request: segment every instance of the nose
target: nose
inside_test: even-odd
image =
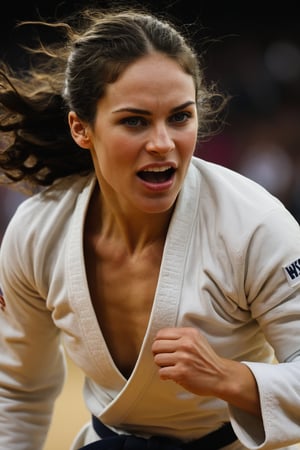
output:
[[[148,140],[146,144],[146,151],[161,154],[167,153],[171,151],[176,147],[170,133],[166,125],[160,125],[150,130],[150,131]]]

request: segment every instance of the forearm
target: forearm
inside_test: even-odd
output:
[[[0,437],[0,450],[6,450],[10,449],[19,450],[38,450],[42,448],[44,444],[50,424],[52,412],[52,405],[48,404],[46,405],[40,401],[33,401],[33,395],[28,392],[26,397],[23,392],[22,400],[17,398],[13,398],[12,394],[8,395],[3,389],[0,389],[1,397],[0,406],[1,410],[0,419],[0,426],[1,430]],[[14,396],[17,397],[17,391]]]

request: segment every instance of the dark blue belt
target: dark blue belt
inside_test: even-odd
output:
[[[101,440],[92,443],[80,448],[80,450],[183,450],[217,450],[238,440],[229,422],[217,430],[199,439],[187,443],[183,443],[179,440],[166,437],[154,436],[147,439],[131,435],[118,434],[107,427],[98,419],[94,416],[92,416],[92,421],[94,429],[101,439]]]

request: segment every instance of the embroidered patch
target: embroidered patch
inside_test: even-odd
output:
[[[283,268],[285,272],[285,274],[290,285],[293,286],[300,282],[300,258],[298,259],[297,259],[293,262]]]
[[[5,300],[3,296],[3,293],[0,287],[0,308],[3,312],[5,310],[6,304]]]

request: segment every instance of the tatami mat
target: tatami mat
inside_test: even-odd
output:
[[[89,414],[84,405],[82,394],[83,380],[84,378],[82,372],[69,360],[67,360],[68,368],[68,374],[63,391],[58,399],[57,399],[52,422],[44,450],[69,450],[71,444],[74,438],[80,429],[90,418]]]

